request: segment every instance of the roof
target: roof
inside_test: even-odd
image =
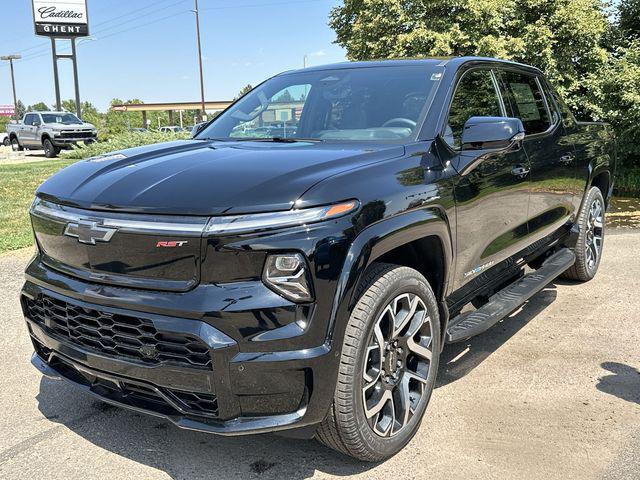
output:
[[[33,113],[40,114],[68,114],[72,112],[62,111],[28,111],[27,114],[35,114]]]
[[[442,57],[420,58],[387,59],[359,61],[350,61],[311,67],[283,72],[287,74],[299,72],[358,68],[387,67],[413,65],[436,65],[451,66],[457,69],[465,63],[480,62],[486,62],[497,63],[535,70],[541,72],[536,67],[508,60],[489,57],[471,56],[463,56],[459,57]]]

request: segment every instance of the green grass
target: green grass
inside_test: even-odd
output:
[[[617,196],[640,198],[640,167],[623,169],[617,173],[614,191]]]
[[[34,197],[34,192],[41,183],[58,170],[76,161],[74,160],[61,159],[57,160],[9,165],[0,165],[0,253],[33,245],[32,233],[27,212]]]

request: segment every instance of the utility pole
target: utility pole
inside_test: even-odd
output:
[[[203,72],[203,66],[200,34],[199,15],[198,0],[195,0],[195,11],[196,26],[197,42],[199,65],[200,84],[201,96],[201,102],[202,120],[206,120],[207,118],[205,107],[204,81]]]
[[[13,60],[17,60],[22,58],[21,55],[9,55],[0,57],[0,60],[9,61],[10,63],[10,68],[12,84],[14,104],[14,118],[18,121],[17,108],[17,100],[15,82],[14,69],[13,64]]]

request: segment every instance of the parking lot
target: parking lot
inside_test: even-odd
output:
[[[484,334],[465,343],[445,348],[438,385],[419,434],[402,453],[379,465],[362,464],[339,455],[311,441],[290,440],[273,435],[225,438],[179,430],[166,422],[102,404],[77,392],[71,385],[42,378],[30,364],[31,347],[19,308],[18,295],[29,249],[0,256],[0,310],[3,314],[0,405],[4,413],[0,419],[0,479],[54,478],[77,479],[100,478],[188,479],[195,478],[324,478],[329,477],[463,479],[637,479],[640,471],[640,244],[640,230],[622,229],[608,233],[604,257],[597,278],[589,284],[577,285],[559,281],[546,288],[511,317]]]

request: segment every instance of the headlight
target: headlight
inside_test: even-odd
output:
[[[313,300],[308,272],[307,265],[303,255],[299,253],[288,253],[284,254],[272,254],[268,256],[265,265],[263,275],[263,282],[277,293],[290,300],[296,302],[307,302]]]
[[[326,206],[292,210],[280,212],[252,214],[233,216],[227,216],[213,217],[209,222],[206,229],[206,233],[215,234],[243,233],[308,224],[338,218],[352,212],[358,208],[359,203],[355,200]]]

